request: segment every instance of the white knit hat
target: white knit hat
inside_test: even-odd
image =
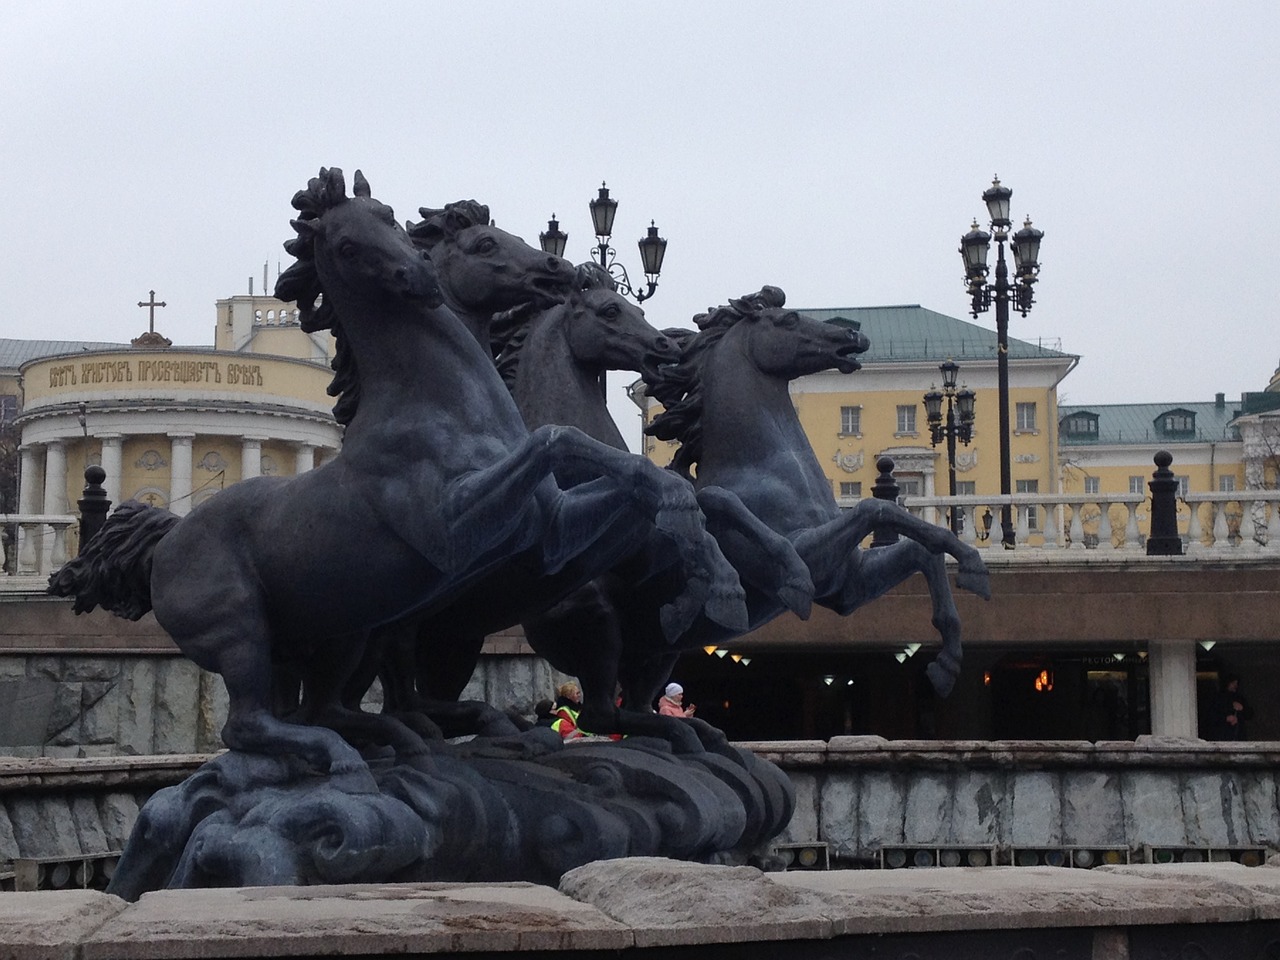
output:
[[[671,682],[665,687],[665,696],[672,697],[679,694],[683,694],[683,688],[679,683]]]

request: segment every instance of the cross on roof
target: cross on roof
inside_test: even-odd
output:
[[[145,302],[138,302],[139,307],[149,307],[149,332],[155,333],[154,322],[154,312],[156,307],[164,307],[168,305],[163,301],[159,302],[155,301],[155,290],[149,291],[149,301]]]

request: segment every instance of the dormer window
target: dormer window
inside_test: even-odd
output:
[[[1195,434],[1195,412],[1180,408],[1164,412],[1156,419],[1155,423],[1158,433],[1167,436],[1186,436]]]
[[[1097,440],[1099,433],[1099,419],[1097,414],[1086,412],[1077,412],[1064,417],[1060,426],[1062,435],[1066,438],[1078,440]]]

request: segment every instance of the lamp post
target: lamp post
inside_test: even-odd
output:
[[[616,260],[616,252],[609,243],[618,202],[610,196],[607,186],[603,182],[596,198],[590,201],[589,207],[596,239],[596,246],[593,258],[611,277],[617,290],[641,303],[655,293],[665,253],[667,241],[658,235],[658,229],[652,221],[645,236],[638,242],[642,268],[646,276],[647,289],[639,289],[632,284],[624,266]],[[555,256],[563,256],[568,237],[560,228],[554,213],[548,223],[548,229],[539,235],[541,250]]]
[[[957,494],[956,471],[956,441],[968,445],[972,438],[972,430],[975,413],[975,394],[965,386],[956,389],[959,367],[950,357],[939,367],[942,377],[943,388],[941,392],[933,388],[923,396],[931,435],[931,445],[936,447],[945,437],[947,444],[947,457],[949,476],[949,495],[954,498]],[[950,510],[950,528],[953,534],[960,534],[959,514],[953,504]],[[942,403],[945,397],[946,403],[945,423],[943,422]]]
[[[988,209],[992,234],[982,230],[975,219],[970,231],[962,237],[960,249],[965,267],[966,284],[971,296],[971,312],[974,317],[995,305],[998,343],[998,368],[1001,494],[1006,496],[1012,493],[1008,381],[1008,328],[1010,303],[1025,317],[1033,305],[1033,285],[1037,280],[1039,269],[1038,255],[1043,232],[1032,227],[1029,217],[1021,229],[1009,236],[1011,189],[1002,185],[997,176],[982,197]],[[1002,542],[1006,549],[1013,549],[1016,543],[1011,508],[1006,502],[1001,509]],[[994,282],[988,282],[987,256],[992,238],[997,242],[997,258]],[[1011,283],[1005,255],[1005,242],[1010,244],[1015,266],[1015,277]]]

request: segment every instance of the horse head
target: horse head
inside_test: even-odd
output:
[[[576,362],[585,367],[603,370],[627,370],[640,373],[646,381],[652,381],[657,375],[659,366],[680,361],[680,349],[676,342],[649,324],[642,309],[617,292],[609,275],[593,263],[578,268],[576,289],[563,306],[555,309],[561,316],[566,341]]]
[[[848,374],[862,367],[855,356],[868,350],[870,342],[857,328],[823,322],[785,308],[785,295],[779,288],[765,286],[760,292],[731,301],[730,305],[696,319],[700,327],[736,327],[744,332],[748,340],[748,353],[756,367],[763,373],[789,380],[831,369]]]
[[[545,308],[564,299],[573,284],[574,270],[568,262],[531,247],[521,239],[491,224],[488,207],[473,200],[449,203],[443,209],[421,208],[422,222],[408,224],[408,231],[413,243],[430,256],[437,269],[449,300],[467,312],[486,316],[529,303]]]
[[[275,293],[279,299],[297,300],[303,329],[310,331],[332,327],[334,303],[358,303],[368,308],[397,306],[407,302],[433,307],[441,305],[442,295],[434,267],[414,246],[396,221],[391,208],[372,198],[369,184],[360,171],[356,171],[352,197],[346,197],[344,174],[337,168],[322,168],[318,177],[310,179],[307,189],[294,194],[293,205],[301,215],[291,222],[298,236],[285,244],[285,249],[298,259],[278,280]],[[324,306],[316,304],[324,293]]]

